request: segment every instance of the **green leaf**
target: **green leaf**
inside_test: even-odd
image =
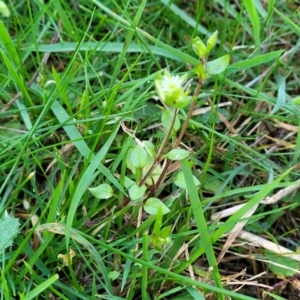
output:
[[[144,196],[147,189],[147,187],[143,185],[144,186],[140,186],[136,184],[133,184],[129,189],[129,196],[132,201],[136,201],[141,199]]]
[[[174,182],[174,184],[181,188],[186,189],[187,189],[187,187],[183,172],[179,172],[175,177]],[[193,179],[195,186],[199,186],[200,185],[200,181],[193,175]]]
[[[157,165],[153,171],[150,178],[147,179],[146,183],[150,186],[154,185],[152,184],[154,183],[152,182],[157,183],[158,180],[161,174],[162,170],[162,169],[161,165]],[[148,171],[150,167],[148,166],[147,165],[145,169],[144,167],[143,174],[144,177]]]
[[[5,211],[3,215],[0,219],[0,255],[3,253],[4,249],[12,245],[13,241],[13,240],[20,231],[19,228],[19,219],[12,217]]]
[[[165,129],[167,133],[170,129],[175,111],[167,108],[165,108],[162,113],[162,119],[161,117],[163,127],[165,128]],[[178,117],[176,115],[175,120],[173,127],[173,129],[176,133],[180,128],[180,121]]]
[[[172,227],[172,225],[168,225],[170,226],[167,226],[162,229],[161,230],[159,236],[163,238],[167,238],[170,234]]]
[[[150,156],[151,157],[153,157],[154,158],[156,154],[155,152],[155,148],[153,144],[154,143],[152,143],[149,141],[143,141],[143,143],[145,147],[145,149]],[[148,157],[149,159],[149,156]]]
[[[218,31],[215,31],[210,37],[207,41],[206,45],[207,47],[207,53],[209,53],[216,44],[217,41]]]
[[[138,143],[133,149],[130,155],[130,159],[132,164],[135,168],[142,169],[146,165],[147,161],[147,153],[145,149],[141,146]]]
[[[225,55],[207,63],[206,72],[209,75],[215,75],[224,72],[229,64],[230,57],[229,54],[227,54]]]
[[[107,199],[112,197],[113,195],[113,191],[112,187],[108,184],[104,183],[105,184],[101,184],[98,186],[93,188],[89,188],[89,190],[94,197],[101,199]]]
[[[136,183],[128,177],[126,176],[125,175],[124,181],[124,185],[126,189],[128,189],[133,185]]]
[[[160,199],[156,198],[150,198],[145,202],[144,209],[147,213],[151,215],[156,215],[158,212],[159,207],[162,211],[162,213],[163,215],[169,213],[170,211],[170,210]]]
[[[176,148],[178,149],[174,149],[169,152],[165,155],[164,156],[164,157],[169,159],[172,160],[181,160],[188,157],[190,154],[190,152],[184,149]]]
[[[201,57],[199,58],[205,57],[206,53],[207,55],[206,47],[202,40],[198,36],[196,37],[192,40],[192,47],[197,56]]]
[[[203,64],[201,63],[199,63],[194,69],[194,71],[200,79],[204,80],[209,78],[210,76],[206,71],[204,68]]]
[[[204,185],[203,189],[207,191],[210,191],[214,193],[218,192],[220,189],[224,184],[224,182],[215,177],[208,174],[206,176],[206,180],[207,180]],[[226,186],[221,189],[224,191],[229,191],[230,189],[229,190],[228,186]]]
[[[300,96],[295,97],[293,100],[292,98],[292,103],[295,104],[300,105]]]
[[[109,278],[113,281],[117,279],[120,275],[120,272],[116,271],[112,271],[108,273]]]
[[[299,262],[288,257],[281,256],[270,251],[266,250],[265,249],[264,254],[265,256],[268,261],[273,262],[268,264],[269,269],[275,274],[282,277],[287,277],[292,276],[298,272],[296,270],[300,269],[299,268]],[[294,271],[290,269],[294,269],[296,271]],[[280,264],[281,265],[283,266],[281,268]],[[272,263],[276,263],[276,265],[274,264]],[[286,267],[288,268],[283,268]]]
[[[4,17],[8,17],[10,16],[10,12],[9,9],[6,4],[2,1],[0,1],[0,12],[3,16]]]

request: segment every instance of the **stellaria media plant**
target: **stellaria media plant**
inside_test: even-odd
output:
[[[157,150],[151,141],[141,141],[133,135],[135,146],[130,149],[127,156],[127,168],[132,174],[132,176],[126,176],[124,184],[127,191],[126,199],[122,205],[123,207],[127,205],[142,206],[146,213],[156,216],[156,220],[151,238],[152,244],[156,249],[162,249],[171,242],[169,236],[171,226],[161,229],[162,220],[162,216],[169,213],[170,210],[168,206],[172,204],[172,196],[164,202],[158,198],[160,193],[168,182],[164,183],[169,168],[172,162],[186,159],[191,153],[187,150],[179,147],[190,120],[204,81],[213,76],[222,73],[227,67],[229,63],[229,55],[227,54],[209,62],[208,58],[211,51],[215,46],[217,41],[218,32],[216,30],[208,39],[205,44],[200,37],[193,38],[192,45],[194,51],[199,58],[199,63],[194,68],[193,76],[197,74],[197,85],[193,93],[191,90],[189,84],[186,84],[191,73],[180,74],[182,75],[174,74],[167,70],[160,71],[155,74],[155,87],[159,98],[163,106],[161,107],[161,121],[165,131],[165,136]],[[114,195],[112,187],[106,183],[89,189],[93,196],[100,199],[108,199]],[[185,179],[182,172],[179,171],[171,181],[176,185],[178,189],[186,189]],[[188,112],[183,124],[181,124],[179,116],[180,110],[189,106]],[[197,178],[193,177],[196,187],[200,184]]]

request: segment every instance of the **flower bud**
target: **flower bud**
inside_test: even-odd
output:
[[[210,37],[207,41],[206,45],[207,47],[207,53],[209,53],[216,44],[217,40],[218,31],[215,31]]]
[[[197,36],[197,37],[193,39],[192,44],[193,49],[196,54],[197,55],[201,58],[205,57],[205,56],[207,53],[207,48],[201,39]]]

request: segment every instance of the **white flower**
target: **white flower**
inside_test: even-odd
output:
[[[161,79],[161,88],[163,92],[170,92],[175,90],[182,89],[183,80],[178,76],[180,75],[171,76],[166,74],[163,77],[162,81]]]
[[[157,73],[155,77],[155,83],[156,89],[160,98],[162,102],[169,106],[177,108],[182,108],[186,106],[191,100],[188,96],[189,91],[185,91],[184,86],[187,76],[186,74],[181,76],[177,75],[172,76],[168,71],[165,71],[163,75],[161,73]]]

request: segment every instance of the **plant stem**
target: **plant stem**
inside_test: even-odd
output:
[[[161,158],[166,147],[167,147],[168,141],[171,135],[174,125],[178,111],[178,109],[176,109],[172,112],[174,112],[171,124],[166,136],[159,150],[155,160],[153,164],[146,174],[142,179],[139,184],[139,186],[143,185],[146,181],[148,177],[152,174],[153,171],[160,162]]]
[[[199,95],[203,84],[203,80],[202,79],[198,79],[198,81],[196,89],[193,96],[193,100],[190,106],[187,116],[180,132],[179,136],[176,141],[173,147],[173,149],[177,148],[180,144],[185,133],[190,119],[191,119],[193,112],[197,102],[198,96]],[[165,165],[160,176],[155,185],[155,187],[154,192],[158,186],[160,186],[161,183],[164,179],[166,173],[172,161],[168,160]]]

